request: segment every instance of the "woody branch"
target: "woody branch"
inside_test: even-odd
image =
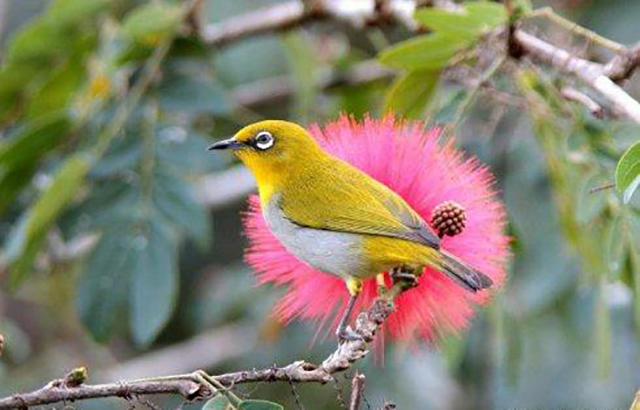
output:
[[[400,0],[373,0],[358,2],[351,6],[345,6],[346,2],[326,0],[305,1],[292,1],[279,4],[232,18],[223,23],[213,24],[205,27],[202,32],[202,38],[211,45],[220,46],[239,39],[269,32],[275,32],[299,26],[310,21],[331,19],[345,21],[358,26],[386,21],[399,21],[414,29],[411,18],[413,11],[425,1],[408,2]],[[640,104],[621,87],[617,83],[631,76],[640,63],[640,43],[620,54],[604,65],[580,58],[565,50],[520,29],[516,29],[513,35],[525,54],[550,65],[565,74],[577,77],[607,100],[618,111],[640,125]],[[455,8],[455,4],[448,1],[433,1],[435,7]]]
[[[224,393],[201,378],[198,372],[192,374],[145,379],[93,385],[85,384],[86,372],[81,368],[73,371],[63,378],[51,381],[42,388],[31,392],[0,398],[0,410],[30,407],[58,403],[64,403],[82,400],[111,397],[129,398],[137,396],[170,394],[182,396],[186,400],[194,400],[203,399]],[[347,341],[339,345],[334,352],[318,365],[302,361],[297,361],[283,367],[273,367],[257,370],[249,370],[210,376],[216,383],[230,389],[239,384],[258,382],[318,383],[323,384],[334,381],[334,375],[347,370],[356,362],[368,354],[370,343],[374,340],[376,333],[393,311],[393,298],[402,291],[402,284],[397,284],[382,297],[377,298],[369,309],[359,314],[356,320],[354,330],[361,339]]]

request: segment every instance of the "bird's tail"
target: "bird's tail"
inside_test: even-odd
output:
[[[479,271],[471,267],[459,259],[444,250],[440,250],[441,258],[441,267],[444,273],[448,275],[452,279],[466,289],[474,293],[486,288],[489,288],[493,283],[491,278]]]

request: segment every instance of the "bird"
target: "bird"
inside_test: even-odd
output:
[[[350,296],[349,301],[335,332],[340,342],[360,338],[347,325],[364,280],[375,277],[380,281],[384,272],[389,272],[394,280],[415,281],[424,267],[435,268],[466,290],[473,293],[489,288],[493,283],[489,277],[440,247],[440,239],[426,222],[394,191],[357,168],[325,151],[305,128],[295,123],[281,120],[263,120],[244,127],[232,137],[213,143],[207,150],[230,150],[253,174],[257,185],[262,213],[268,227],[273,234],[290,253],[317,270],[343,278]]]

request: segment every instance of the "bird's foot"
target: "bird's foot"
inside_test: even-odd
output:
[[[413,268],[404,266],[393,268],[390,272],[390,276],[392,280],[394,285],[399,283],[405,291],[418,286],[418,277],[417,270]]]
[[[339,344],[349,341],[354,341],[363,340],[363,336],[351,329],[350,326],[347,326],[342,328],[338,328],[336,331],[336,335]]]

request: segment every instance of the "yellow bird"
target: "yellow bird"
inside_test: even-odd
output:
[[[344,278],[351,298],[337,329],[339,340],[358,337],[346,326],[358,294],[362,288],[362,280],[390,270],[393,280],[416,278],[425,266],[436,268],[469,291],[476,292],[492,285],[491,279],[440,248],[438,238],[423,219],[395,192],[356,168],[324,151],[305,129],[294,123],[276,120],[268,120],[255,123],[242,129],[232,138],[212,144],[209,150],[232,149],[235,154],[253,173],[257,182],[263,215],[270,229],[288,251],[314,268]]]

